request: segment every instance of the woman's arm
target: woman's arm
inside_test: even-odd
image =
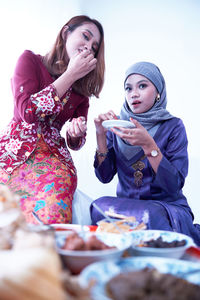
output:
[[[166,146],[163,153],[163,157],[159,165],[155,179],[154,183],[157,184],[170,194],[175,194],[179,192],[183,188],[186,177],[188,173],[188,154],[187,149],[188,143],[187,136],[183,122],[179,118],[178,120],[171,129],[170,136],[168,133],[168,138]],[[162,134],[167,136],[167,132],[164,131],[163,130]],[[166,126],[166,131],[169,129]]]
[[[41,83],[44,79],[42,76],[40,67],[38,57],[30,51],[25,51],[19,58],[16,66],[12,80],[12,89],[14,97],[15,107],[20,116],[25,122],[29,123],[33,123],[44,120],[45,116],[53,114],[58,113],[62,110],[63,104],[59,97],[58,97],[56,89],[51,84],[41,90]]]

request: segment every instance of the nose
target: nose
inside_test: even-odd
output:
[[[92,53],[92,42],[88,41],[85,45],[84,48],[88,50]]]
[[[134,98],[139,96],[139,94],[137,90],[138,89],[132,89],[131,94],[131,98]]]

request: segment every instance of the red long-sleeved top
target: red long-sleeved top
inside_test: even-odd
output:
[[[69,166],[73,174],[76,174],[76,170],[72,160],[70,152],[67,148],[65,140],[60,134],[62,128],[66,121],[82,116],[87,119],[89,104],[89,98],[76,93],[70,89],[64,94],[62,98],[58,97],[56,90],[52,84],[54,80],[42,62],[41,56],[37,55],[27,49],[19,58],[16,66],[12,80],[12,88],[14,99],[14,114],[13,118],[5,130],[0,134],[0,167],[4,169],[8,174],[12,174],[13,170],[25,162],[36,147],[37,141],[42,135],[50,151],[54,153],[62,162]],[[67,135],[68,146],[72,149],[76,150],[80,149],[85,142],[85,137],[81,139],[78,147],[74,148],[70,145],[69,139]]]

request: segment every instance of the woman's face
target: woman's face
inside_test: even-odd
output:
[[[125,95],[128,105],[132,112],[136,114],[143,113],[147,111],[154,105],[156,96],[158,95],[158,93],[154,85],[145,77],[141,75],[137,74],[131,74],[127,79],[125,85]]]
[[[91,53],[95,56],[98,50],[101,36],[99,31],[96,25],[92,23],[84,23],[84,24],[78,27],[73,31],[71,33],[70,30],[67,34],[66,47],[67,54],[69,58],[69,59],[73,56],[77,54],[77,52],[81,52],[82,50],[86,48],[91,51]]]

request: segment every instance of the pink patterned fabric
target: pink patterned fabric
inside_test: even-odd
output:
[[[21,203],[21,208],[25,216],[28,223],[37,223],[31,212],[35,211],[43,222],[47,224],[58,223],[72,223],[72,203],[73,195],[77,186],[77,177],[72,173],[73,169],[73,164],[70,168],[64,164],[53,154],[49,150],[42,137],[38,142],[36,148],[25,163],[13,171],[12,175],[8,175],[4,170],[0,169],[0,182],[8,185],[12,191],[20,195]]]

